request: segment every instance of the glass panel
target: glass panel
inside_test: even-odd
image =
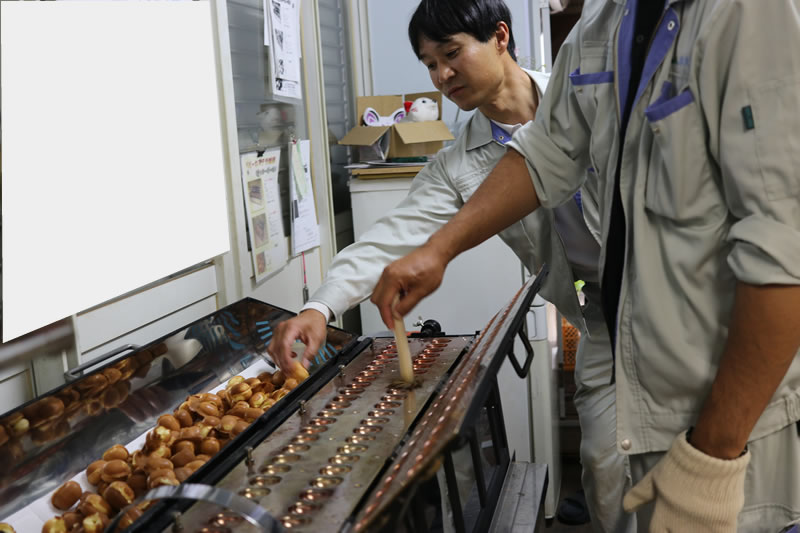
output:
[[[269,76],[271,55],[268,47],[264,47],[264,26],[263,5],[261,0],[229,0],[227,4],[238,139],[239,152],[243,153],[273,147],[281,147],[279,182],[285,235],[289,236],[291,226],[289,218],[289,170],[288,143],[292,137],[307,138],[305,107],[302,100],[277,99],[272,96]],[[302,56],[300,60],[302,84],[305,84]]]
[[[190,395],[208,391],[248,367],[256,360],[269,357],[266,351],[274,326],[294,315],[288,311],[248,298],[231,305],[151,343],[120,359],[114,360],[26,405],[0,416],[0,422],[12,437],[0,446],[0,516],[5,516],[29,503],[79,472],[114,444],[130,442],[154,427],[162,414],[170,413]],[[352,334],[329,326],[327,344],[335,354],[356,337]],[[294,401],[296,389],[285,397],[285,404]]]

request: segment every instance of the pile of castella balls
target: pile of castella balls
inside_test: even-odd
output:
[[[206,393],[189,396],[173,413],[160,416],[155,428],[148,433],[143,448],[132,453],[121,444],[116,444],[105,451],[102,457],[88,466],[86,472],[88,482],[96,488],[96,492],[84,492],[76,481],[69,481],[60,486],[51,497],[52,506],[64,513],[47,521],[42,528],[42,533],[101,533],[118,513],[152,488],[167,485],[177,486],[308,376],[306,369],[296,361],[291,371],[264,372],[253,378],[234,377],[229,380],[225,389],[215,393]],[[117,530],[122,530],[138,519],[152,502],[145,501],[127,510],[119,521]],[[7,524],[0,524],[0,533],[14,533],[14,528]]]

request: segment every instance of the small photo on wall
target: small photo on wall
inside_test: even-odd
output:
[[[248,190],[249,200],[251,204],[251,208],[254,210],[258,210],[264,207],[264,198],[263,183],[261,179],[253,180],[248,183]]]
[[[263,246],[267,243],[267,225],[266,214],[263,213],[252,218],[252,222],[254,239],[254,248],[259,248]]]
[[[256,255],[256,262],[257,274],[262,274],[266,272],[266,260],[264,252],[261,252]]]

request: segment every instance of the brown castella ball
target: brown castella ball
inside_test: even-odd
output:
[[[201,401],[195,408],[195,412],[202,417],[211,416],[220,417],[220,411],[218,407],[214,402],[208,401]]]
[[[122,517],[118,523],[118,530],[127,528],[133,524],[136,520],[142,516],[143,512],[138,507],[134,507],[126,512]]]
[[[69,481],[65,483],[54,492],[51,498],[51,502],[57,509],[65,511],[71,508],[79,499],[82,493],[82,489],[78,483],[74,481]]]
[[[234,386],[245,381],[245,377],[238,375],[233,377],[228,381],[228,382],[226,386],[226,390],[228,390]]]
[[[220,432],[226,434],[230,434],[233,430],[240,418],[230,415],[226,415],[221,418],[221,421],[219,425],[216,429]]]
[[[250,406],[256,408],[261,408],[268,398],[267,394],[261,391],[254,393],[248,401]]]
[[[106,461],[118,460],[127,461],[129,456],[129,453],[125,447],[119,444],[116,444],[104,452],[102,459]]]
[[[203,454],[212,456],[219,452],[221,446],[219,440],[213,437],[209,437],[201,441],[199,451]]]
[[[0,426],[0,446],[2,446],[7,443],[10,439],[10,438],[6,429],[2,426]]]
[[[151,455],[148,459],[147,463],[145,467],[145,472],[149,474],[155,471],[169,469],[173,469],[173,464],[170,459],[165,458],[157,455]]]
[[[118,382],[122,377],[122,371],[112,367],[102,370],[102,374],[106,377],[109,385],[112,385]]]
[[[115,460],[109,461],[102,467],[101,478],[105,483],[111,483],[114,481],[127,479],[127,478],[131,473],[131,467],[124,461],[116,458]]]
[[[151,489],[165,485],[177,486],[179,483],[172,469],[165,469],[161,470],[158,470],[152,473],[148,477],[148,487]]]
[[[120,510],[131,504],[136,498],[134,490],[126,483],[121,481],[114,481],[104,490],[103,497],[114,510]]]
[[[289,390],[281,388],[276,390],[271,394],[270,398],[274,401],[276,402],[288,394]]]
[[[230,388],[228,391],[231,401],[235,403],[242,401],[246,402],[252,395],[252,391],[250,385],[244,382],[242,382]]]
[[[175,468],[174,472],[177,479],[181,484],[193,473],[190,469],[186,467]]]
[[[109,505],[101,495],[97,494],[90,494],[81,500],[77,509],[83,516],[89,516],[98,513],[107,515],[111,515],[111,509]]]
[[[146,473],[142,472],[133,473],[128,479],[127,483],[133,490],[137,498],[141,496],[147,492],[147,477]]]
[[[98,460],[90,464],[87,468],[86,473],[88,481],[93,485],[96,486],[102,481],[102,471],[107,462],[108,461],[102,460]]]
[[[282,386],[285,380],[285,375],[283,371],[279,370],[273,374],[272,379],[272,384],[277,388],[283,387]]]
[[[7,523],[0,523],[0,533],[16,533],[15,529],[9,524]]]
[[[167,414],[161,415],[158,419],[157,425],[164,427],[172,431],[179,431],[182,426],[178,419],[174,415]]]
[[[45,522],[42,528],[42,533],[66,533],[67,531],[66,524],[62,517],[55,517]]]
[[[285,372],[287,378],[291,378],[295,379],[298,383],[304,380],[310,376],[307,370],[300,362],[296,360],[292,360],[288,368]]]
[[[38,401],[24,409],[23,411],[30,422],[30,425],[33,429],[39,427],[55,420],[63,415],[65,408],[64,402],[58,396],[49,396]]]
[[[196,449],[196,445],[193,441],[187,440],[178,440],[173,444],[172,449],[173,455],[178,453],[185,449],[189,449],[194,453]]]
[[[110,521],[107,514],[103,513],[94,513],[94,514],[87,516],[83,519],[82,524],[85,533],[103,533]]]
[[[70,511],[63,514],[61,518],[64,520],[68,531],[72,531],[75,527],[76,524],[80,524],[83,519],[82,515],[76,511]]]
[[[250,423],[244,420],[240,419],[241,420],[238,420],[231,433],[232,436],[237,436],[245,430],[246,430]]]
[[[10,437],[15,438],[20,438],[30,430],[30,421],[20,412],[12,414],[0,421],[0,424],[6,427]]]
[[[186,409],[181,408],[175,411],[173,415],[175,419],[179,422],[180,428],[189,427],[193,425],[194,421],[192,416],[190,412]]]
[[[187,464],[184,468],[188,469],[192,473],[202,466],[205,462],[206,461],[200,460],[196,460]]]
[[[188,463],[195,460],[195,453],[190,449],[186,448],[173,455],[170,459],[175,468],[179,468],[184,466]]]

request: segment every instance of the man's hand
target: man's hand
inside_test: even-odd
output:
[[[291,369],[295,355],[291,348],[292,344],[298,339],[306,345],[306,349],[301,358],[301,363],[306,368],[310,365],[309,361],[317,352],[326,339],[327,327],[326,320],[321,312],[311,309],[307,309],[294,318],[284,321],[277,325],[273,339],[269,346],[269,352],[281,370],[286,371]]]
[[[383,321],[390,330],[394,330],[394,313],[401,317],[412,310],[419,302],[423,298],[438,288],[441,283],[449,258],[429,242],[407,256],[392,263],[385,268],[372,295],[371,300],[378,308]],[[395,299],[399,296],[397,304],[393,306]]]
[[[625,511],[632,512],[649,503],[654,502],[653,514],[649,527],[650,533],[665,533],[672,531],[723,533],[735,533],[737,529],[737,518],[744,504],[744,481],[750,457],[749,452],[735,459],[728,460],[711,457],[693,447],[688,441],[685,432],[677,436],[668,452],[650,472],[625,495],[623,503]]]

